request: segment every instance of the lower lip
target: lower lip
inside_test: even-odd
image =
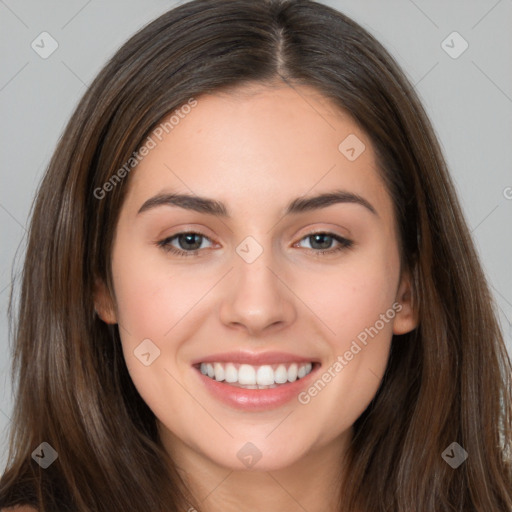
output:
[[[262,411],[277,408],[289,402],[298,396],[301,391],[310,384],[320,365],[315,364],[311,372],[306,376],[293,382],[280,385],[275,388],[261,389],[248,389],[232,386],[222,381],[217,381],[204,375],[196,368],[197,373],[206,387],[213,396],[222,402],[228,405],[241,410],[256,411]]]

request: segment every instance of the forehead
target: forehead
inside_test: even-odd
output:
[[[162,119],[164,124],[174,114],[174,123],[169,123],[152,138],[156,144],[132,172],[128,201],[139,207],[149,196],[167,191],[184,192],[213,197],[231,206],[229,211],[240,212],[270,210],[288,203],[290,198],[342,188],[378,203],[381,209],[389,209],[390,201],[380,177],[371,143],[368,137],[348,114],[311,87],[286,85],[269,87],[251,85],[196,97],[197,104],[177,117],[174,112]]]

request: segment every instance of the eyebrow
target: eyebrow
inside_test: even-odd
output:
[[[230,219],[231,215],[225,204],[217,200],[190,194],[179,193],[163,193],[155,196],[145,201],[138,211],[137,215],[160,206],[176,206],[185,209],[219,217]],[[336,190],[329,192],[320,194],[315,196],[305,197],[304,196],[296,198],[289,203],[286,208],[285,215],[296,214],[325,208],[333,204],[346,203],[359,204],[378,217],[379,216],[375,208],[364,198],[354,193],[343,190]]]

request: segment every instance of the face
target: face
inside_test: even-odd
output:
[[[129,177],[130,183],[118,222],[112,254],[113,300],[100,283],[96,297],[97,310],[105,322],[118,323],[127,367],[140,394],[156,416],[165,445],[175,457],[193,456],[224,467],[242,469],[255,463],[263,470],[282,469],[312,454],[350,439],[352,425],[374,397],[386,367],[392,335],[405,333],[415,327],[407,275],[401,276],[393,206],[379,174],[370,140],[355,122],[313,89],[306,87],[245,87],[233,93],[205,95],[165,133],[153,137],[156,144]]]

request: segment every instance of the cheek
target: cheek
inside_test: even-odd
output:
[[[184,286],[178,269],[173,269],[168,265],[163,264],[166,260],[155,250],[149,250],[131,245],[129,250],[123,248],[122,239],[113,255],[113,274],[116,299],[118,322],[120,326],[128,335],[122,339],[134,338],[134,341],[146,338],[162,339],[166,333],[171,329],[179,316],[184,314],[187,306],[197,295],[189,287]]]
[[[397,314],[396,292],[399,276],[399,262],[398,251],[388,247],[386,251],[382,250],[384,243],[379,250],[371,251],[347,261],[328,274],[318,275],[315,280],[315,287],[311,288],[308,277],[301,277],[303,284],[297,284],[305,301],[321,320],[325,333],[324,338],[328,343],[324,372],[329,390],[313,406],[327,411],[341,400],[344,404],[345,410],[353,421],[363,411],[374,396],[386,367],[392,338],[393,320]],[[341,419],[330,418],[335,423]]]
[[[399,308],[395,302],[396,290],[399,277],[398,251],[390,250],[386,252],[379,251],[354,260],[346,269],[318,279],[315,287],[317,299],[311,292],[309,297],[311,301],[316,300],[314,310],[329,329],[330,335],[324,339],[329,341],[329,357],[318,379],[301,397],[301,403],[306,405],[307,416],[323,422],[326,433],[335,433],[349,427],[362,413],[375,396],[386,368],[391,344],[393,320]]]
[[[381,314],[385,314],[392,306],[395,300],[399,272],[397,255],[390,253],[388,258],[355,258],[350,263],[342,264],[329,273],[316,274],[313,288],[311,284],[311,276],[305,274],[297,278],[296,289],[305,303],[318,317],[327,329],[332,346],[338,351],[347,349],[351,340],[356,338],[360,333],[373,326],[378,321],[378,328],[383,331],[383,335],[389,335],[392,331],[392,322],[385,322],[384,327],[379,320]]]
[[[148,403],[155,397],[168,395],[161,387],[169,378],[164,369],[173,373],[182,371],[177,360],[182,357],[181,344],[192,339],[207,311],[201,298],[206,295],[218,279],[217,275],[211,271],[201,274],[196,271],[187,270],[185,266],[170,265],[164,253],[145,247],[138,248],[132,244],[123,244],[121,239],[113,255],[113,274],[119,329],[126,363],[135,384]],[[147,348],[159,356],[147,367],[142,364],[139,355],[148,353]]]
[[[198,291],[191,286],[186,286],[180,271],[162,263],[166,258],[155,258],[152,253],[157,251],[149,251],[128,245],[119,243],[113,254],[113,274],[119,329],[124,357],[130,376],[141,397],[155,414],[170,410],[186,409],[188,396],[176,382],[175,378],[181,379],[176,370],[177,345],[173,341],[173,336],[168,334],[181,319],[187,319],[186,313],[198,299]]]

